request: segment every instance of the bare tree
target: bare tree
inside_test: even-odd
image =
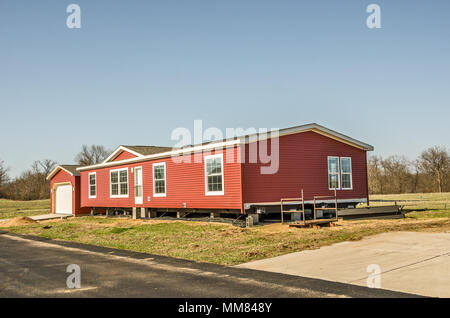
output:
[[[41,160],[35,161],[36,162],[32,165],[37,167],[37,171],[42,173],[45,177],[49,175],[52,170],[56,167],[57,164],[58,163],[50,159],[43,159],[45,160]]]
[[[407,186],[410,182],[411,176],[410,168],[410,164],[406,157],[402,156],[390,156],[381,162],[383,167],[385,176],[387,179],[386,184],[389,188],[388,192],[393,193],[405,193],[407,190]]]
[[[100,163],[105,160],[108,156],[110,152],[110,151],[105,148],[104,146],[100,145],[90,145],[92,146],[83,145],[82,148],[81,152],[76,155],[75,160],[77,163],[84,166],[96,164]]]
[[[374,194],[399,193],[403,193],[412,191],[417,188],[418,177],[412,171],[413,164],[405,156],[391,156],[385,159],[380,156],[370,156],[367,165],[369,193]]]
[[[424,172],[429,174],[434,177],[436,184],[437,184],[438,192],[442,192],[443,180],[448,173],[450,169],[450,156],[446,149],[438,146],[434,146],[422,152],[421,156],[419,158],[419,168]]]
[[[25,171],[18,177],[13,180],[6,185],[2,187],[2,194],[9,199],[18,200],[33,200],[49,198],[50,193],[49,190],[49,181],[46,180],[46,176],[53,170],[57,163],[52,160],[47,159],[43,160],[36,160],[31,166],[31,168]]]
[[[411,191],[412,193],[416,193],[418,192],[419,184],[421,179],[420,176],[420,172],[419,161],[416,159],[411,163],[413,171],[411,181]]]
[[[9,181],[9,176],[8,171],[9,173],[9,168],[5,167],[4,161],[0,160],[0,186],[1,186]]]
[[[372,194],[380,194],[384,193],[384,177],[382,163],[383,159],[378,156],[370,156],[368,160],[367,167],[368,178],[369,192]]]

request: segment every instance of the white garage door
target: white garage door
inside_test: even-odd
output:
[[[55,196],[55,213],[72,214],[72,185],[61,185],[56,187]]]

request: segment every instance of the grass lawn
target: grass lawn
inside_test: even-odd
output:
[[[396,194],[370,195],[370,199],[381,200],[400,200],[398,201],[407,200],[421,200],[427,202],[446,202],[450,203],[450,192],[445,193],[426,193]]]
[[[450,193],[418,193],[416,194],[403,194],[381,195],[371,195],[369,200],[396,200],[397,204],[403,206],[403,211],[407,212],[407,217],[418,218],[433,218],[450,217]],[[395,202],[383,202],[371,201],[370,205],[372,206],[393,205]]]
[[[403,202],[408,212],[406,219],[343,221],[339,221],[336,227],[313,229],[290,228],[286,225],[276,224],[246,228],[240,228],[225,224],[204,222],[155,220],[135,220],[119,218],[107,218],[100,216],[71,218],[64,220],[55,220],[25,225],[2,228],[12,232],[35,235],[54,239],[58,239],[175,257],[227,265],[231,265],[308,249],[313,249],[339,242],[357,240],[367,236],[390,231],[424,231],[441,232],[450,231],[450,205],[445,209],[443,203],[447,200],[449,193],[444,196],[423,195],[423,202]],[[37,201],[48,212],[48,201]],[[30,210],[37,209],[31,202],[26,202]],[[404,196],[397,196],[404,201]],[[26,211],[26,207],[22,207],[22,211]],[[4,206],[5,202],[0,201]]]
[[[0,199],[0,219],[13,218],[13,217],[28,216],[50,213],[50,199],[43,200],[25,201],[14,201],[10,200]]]
[[[66,240],[115,248],[123,249],[227,265],[231,265],[308,249],[313,249],[339,242],[351,240],[358,240],[366,236],[391,231],[450,231],[450,218],[412,218],[389,220],[339,221],[336,227],[316,229],[306,229],[290,228],[286,225],[277,224],[261,226],[250,228],[240,228],[225,224],[201,222],[179,221],[137,220],[98,217],[83,217],[52,221],[6,228],[12,232],[35,235],[49,238]]]

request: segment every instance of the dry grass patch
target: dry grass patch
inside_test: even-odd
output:
[[[45,214],[50,213],[50,199],[43,200],[25,201],[17,201],[2,199],[0,199],[0,219],[5,219],[17,217],[29,216]]]
[[[96,245],[189,259],[227,265],[231,265],[308,249],[315,249],[338,242],[361,239],[367,236],[390,231],[450,231],[450,218],[445,218],[378,220],[341,221],[334,227],[316,229],[304,228],[291,228],[286,225],[276,224],[251,228],[239,228],[228,224],[173,220],[137,220],[97,217],[83,217],[63,220],[53,220],[35,224],[9,227],[10,232],[36,235],[54,239],[67,240]]]

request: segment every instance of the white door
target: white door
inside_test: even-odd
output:
[[[142,174],[142,167],[137,167],[134,169],[134,173],[135,197],[135,204],[143,204],[143,189],[142,182],[143,184]]]
[[[70,214],[72,214],[72,185],[68,184],[66,185],[61,185],[56,187],[55,192],[55,213]]]

